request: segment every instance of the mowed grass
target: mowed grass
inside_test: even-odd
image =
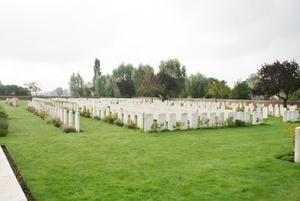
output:
[[[14,108],[0,101],[0,105],[5,107],[9,115],[10,128],[8,136],[0,138],[0,144],[5,145],[12,155],[34,196],[39,200],[58,200],[151,200],[155,201],[164,200],[223,200],[300,200],[300,165],[276,159],[276,156],[287,153],[292,149],[292,143],[288,133],[283,129],[294,124],[288,123],[283,123],[281,118],[268,118],[266,125],[227,129],[212,129],[192,130],[180,132],[166,132],[154,134],[146,134],[138,130],[130,130],[90,119],[81,118],[81,127],[84,132],[67,134],[53,126],[44,123],[42,119],[30,113],[24,109],[26,102],[22,102],[20,107]]]

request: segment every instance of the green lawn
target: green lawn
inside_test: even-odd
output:
[[[0,144],[5,145],[13,157],[34,196],[40,201],[85,200],[151,200],[155,201],[164,200],[168,201],[173,200],[268,200],[300,200],[300,165],[276,159],[276,156],[287,153],[292,149],[292,143],[285,128],[294,124],[288,123],[282,123],[282,118],[268,118],[266,125],[246,127],[242,128],[194,130],[178,132],[166,132],[155,134],[146,134],[138,130],[130,130],[90,119],[81,118],[81,127],[84,132],[67,134],[55,127],[44,123],[43,120],[24,109],[26,102],[21,102],[21,106],[16,108],[7,105],[4,101],[0,101],[0,105],[4,106],[9,115],[10,128],[8,136],[0,138]]]

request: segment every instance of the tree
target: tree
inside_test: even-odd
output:
[[[78,71],[76,76],[75,73],[72,74],[70,79],[69,84],[71,96],[83,96],[84,94],[84,81],[82,77],[79,73]]]
[[[156,77],[157,84],[158,82],[162,87],[163,91],[162,89],[161,95],[164,101],[165,99],[166,101],[168,94],[169,96],[170,92],[177,87],[176,79],[168,74],[161,72],[156,75],[157,79]]]
[[[225,99],[227,99],[229,97],[231,89],[230,91],[230,89],[227,85],[225,80],[221,80],[223,81],[218,81],[213,83],[213,84],[210,85],[208,92],[209,93],[211,97],[215,98],[215,100],[216,102],[218,98]]]
[[[92,96],[93,92],[93,83],[89,82],[85,84],[84,85],[84,96]]]
[[[238,80],[235,84],[233,89],[231,91],[231,98],[234,99],[249,99],[249,98],[251,94],[251,90],[246,81],[244,81]]]
[[[30,93],[30,97],[31,95],[31,94],[33,91],[36,95],[37,97],[37,93],[41,91],[41,89],[39,83],[35,82],[37,81],[33,81],[31,82],[27,82],[23,84],[27,87],[27,88]]]
[[[186,95],[185,83],[186,75],[186,69],[184,65],[182,67],[178,59],[170,59],[166,61],[161,61],[159,67],[159,72],[168,74],[170,76],[176,79],[176,86],[172,91],[174,92],[169,92],[169,95],[173,97],[187,96]]]
[[[95,94],[96,89],[95,91],[96,79],[101,76],[100,63],[100,59],[99,61],[96,57],[95,61],[93,69],[94,69],[94,76],[92,82],[92,90]]]
[[[61,87],[57,87],[55,91],[58,96],[64,95],[63,94],[63,88]]]
[[[119,87],[119,90],[121,94],[121,96],[126,98],[131,97],[135,94],[135,89],[133,81],[130,79],[123,79],[117,82],[117,86]]]
[[[159,79],[158,80],[158,76],[154,76],[154,75],[149,78],[144,80],[139,86],[137,90],[137,94],[140,96],[151,97],[153,102],[153,97],[155,97],[161,95],[163,92],[164,94],[165,85],[162,85]]]
[[[286,61],[282,62],[277,60],[271,64],[266,64],[262,65],[261,69],[258,70],[258,75],[260,79],[253,90],[252,90],[255,95],[271,95],[269,96],[275,95],[283,100],[284,107],[287,107],[287,102],[292,96],[296,91],[300,89],[300,73],[299,64],[294,61],[294,60],[290,62]]]
[[[106,91],[105,89],[105,85],[108,79],[108,75],[102,75],[98,77],[97,78],[95,84],[95,91],[97,95],[103,97],[107,97]]]
[[[137,89],[138,89],[140,85],[144,83],[145,80],[147,80],[149,81],[154,74],[154,68],[149,65],[147,65],[139,64],[138,68],[135,68],[133,69],[131,78],[133,81],[136,88]]]
[[[260,79],[258,75],[253,73],[253,74],[250,75],[245,81],[248,85],[250,89],[254,89],[256,84],[258,83]]]
[[[0,85],[0,95],[12,96],[16,95],[17,96],[27,96],[29,91],[28,90],[27,88],[24,88],[17,85]]]
[[[205,97],[208,91],[209,82],[207,78],[203,75],[199,73],[198,73],[194,75],[193,74],[189,76],[186,80],[186,87],[188,95],[194,98],[200,98]]]
[[[118,68],[113,70],[113,75],[116,79],[116,81],[127,80],[131,80],[132,70],[133,72],[134,66],[133,68],[132,64],[127,64],[121,63],[123,64],[120,64]]]

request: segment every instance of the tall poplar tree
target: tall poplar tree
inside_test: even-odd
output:
[[[93,70],[94,68],[94,76],[92,82],[92,90],[95,94],[96,92],[95,87],[97,78],[101,76],[100,61],[100,60],[96,58],[95,60]]]

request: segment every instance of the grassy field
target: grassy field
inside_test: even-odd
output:
[[[292,142],[285,128],[294,124],[288,123],[283,123],[281,118],[269,118],[265,125],[240,128],[192,130],[180,132],[166,132],[154,134],[146,134],[138,130],[132,130],[111,125],[91,119],[81,118],[81,127],[84,132],[67,134],[55,127],[44,123],[43,120],[24,109],[26,102],[22,102],[20,107],[14,108],[0,101],[0,105],[5,107],[9,115],[10,128],[8,136],[0,138],[0,144],[5,145],[13,157],[33,194],[38,201],[87,200],[150,200],[156,201],[163,200],[256,200],[300,200],[300,165],[276,159],[276,156],[287,153],[292,149]]]

